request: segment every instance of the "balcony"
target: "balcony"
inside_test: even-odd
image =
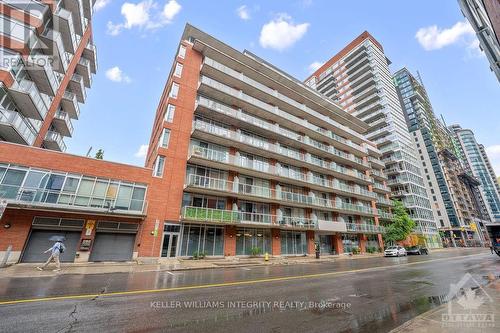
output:
[[[74,26],[75,30],[78,35],[83,35],[83,7],[81,1],[82,0],[63,0],[64,6],[65,9],[71,12],[74,24]]]
[[[373,177],[379,180],[386,180],[387,177],[386,176],[383,171],[379,171],[379,170],[374,169],[370,172],[372,176]]]
[[[326,192],[332,192],[344,195],[365,198],[370,201],[375,199],[376,194],[358,187],[350,186],[341,183],[337,181],[332,181],[315,177],[311,174],[307,174],[288,169],[259,162],[246,160],[227,153],[215,151],[199,147],[193,147],[192,151],[187,161],[220,169],[244,173],[256,177],[269,179]],[[313,200],[309,199],[301,198],[302,204],[316,204],[322,207],[330,206],[336,208],[332,202],[317,198]],[[288,200],[280,194],[279,200]],[[350,211],[358,212],[357,207]],[[338,207],[348,209],[349,207]],[[374,213],[366,211],[365,213]]]
[[[381,234],[385,233],[385,229],[384,227],[379,225],[379,226],[371,224],[346,223],[348,233],[354,233],[375,234]]]
[[[32,145],[36,138],[36,134],[34,130],[27,120],[23,117],[17,112],[4,109],[0,107],[0,136],[6,140],[12,142],[22,144]]]
[[[320,167],[319,172],[332,171],[332,174],[341,174],[340,178],[344,179],[349,176],[360,182],[361,179],[364,183],[370,183],[369,178],[359,172],[351,171],[344,173],[345,169],[339,167],[333,162],[329,164],[329,168],[324,164],[316,164],[304,154],[289,150],[274,144],[214,125],[198,120],[194,122],[193,138],[194,137],[223,145],[228,145],[228,140],[230,140],[232,146],[241,150],[250,152],[257,155],[275,159],[279,156],[279,160],[294,165],[298,165],[316,170]],[[308,176],[304,174],[301,178],[305,180]]]
[[[378,197],[376,200],[377,207],[378,205],[385,206],[392,206],[393,204],[391,200],[384,198]]]
[[[54,70],[64,75],[69,65],[69,60],[65,50],[61,34],[60,32],[47,28],[44,33],[39,36],[43,43],[45,43],[48,48],[50,55],[54,56],[54,63],[52,64],[53,70]]]
[[[391,193],[391,191],[389,187],[385,186],[382,184],[375,182],[373,185],[373,190],[374,192]]]
[[[20,82],[14,81],[13,85],[9,88],[9,92],[13,99],[18,109],[22,114],[28,118],[39,120],[44,120],[48,110],[34,82],[24,79],[23,78]]]
[[[55,96],[59,87],[59,82],[54,72],[51,64],[51,60],[48,56],[37,54],[32,54],[25,59],[25,68],[28,72],[30,76],[36,84],[39,91],[46,94],[51,96]]]
[[[394,216],[390,213],[382,210],[378,208],[377,213],[379,217],[380,218],[386,220],[392,220]]]
[[[206,76],[201,76],[200,86],[200,90],[206,93],[212,92],[218,100],[225,102],[229,105],[234,105],[234,97],[243,101],[238,106],[249,110],[250,113],[260,114],[264,110],[271,112],[275,109],[283,109],[297,117],[314,120],[313,122],[320,120],[335,128],[342,136],[354,137],[358,140],[364,141],[366,139],[362,135],[326,116],[282,94],[276,90],[270,88],[246,76],[242,73],[236,71],[209,58],[205,58],[201,72],[215,78],[214,80]],[[220,82],[221,81],[236,87],[245,86],[245,91],[252,91],[252,96],[249,95]],[[262,110],[250,110],[256,107]]]
[[[339,221],[334,221],[318,220],[317,222],[319,231],[330,232],[347,232],[347,227],[345,222]]]
[[[63,152],[66,150],[66,146],[63,140],[63,136],[59,133],[54,131],[48,131],[44,139],[44,146],[49,149]]]
[[[97,53],[95,45],[91,44],[89,42],[83,51],[82,56],[90,61],[90,68],[92,73],[96,75],[97,65]]]
[[[73,126],[70,119],[69,114],[61,110],[57,110],[54,117],[52,121],[53,126],[56,128],[59,133],[66,137],[71,137],[73,132]]]
[[[275,108],[269,111],[272,113],[272,118],[277,122],[282,123],[285,119],[291,123],[289,127],[294,128],[300,125],[302,130],[311,136],[311,140],[306,140],[304,136],[289,131],[269,121],[252,116],[247,113],[243,113],[241,109],[234,108],[202,96],[198,96],[196,106],[196,111],[206,114],[223,122],[229,123],[239,128],[241,121],[251,125],[253,131],[268,137],[273,137],[277,138],[279,133],[284,138],[286,142],[299,148],[303,148],[303,144],[309,144],[313,148],[317,148],[322,149],[317,153],[321,155],[325,153],[331,154],[330,150],[334,148],[326,145],[319,147],[313,141],[329,139],[328,141],[344,149],[358,153],[363,152],[363,155],[367,154],[367,150],[359,145],[341,137],[329,130],[324,129]]]
[[[37,208],[42,210],[47,209],[66,212],[75,212],[94,213],[106,215],[130,217],[142,217],[146,215],[147,202],[144,200],[131,199],[131,204],[127,207],[123,207],[123,198],[121,201],[107,197],[99,197],[95,195],[91,197],[79,195],[73,192],[66,192],[62,190],[52,190],[15,186],[2,184],[0,187],[0,199],[6,199],[9,206],[15,206]],[[112,211],[109,207],[113,207]]]
[[[78,119],[80,114],[80,111],[78,101],[76,96],[73,92],[65,91],[62,97],[61,101],[61,105],[64,111],[68,113],[69,117],[73,119]]]
[[[272,227],[284,229],[302,229],[306,230],[311,229],[316,229],[316,224],[313,220],[303,217],[289,217],[283,216],[279,217],[275,215],[260,213],[251,213],[239,211],[215,209],[200,207],[186,206],[182,208],[181,217],[183,221],[202,223],[213,223],[225,225],[251,225],[261,227]]]
[[[369,155],[368,160],[371,164],[373,168],[374,167],[384,168],[385,167],[385,163],[379,159],[372,156],[370,156]],[[382,177],[386,177],[384,176],[379,176]]]
[[[82,0],[83,12],[85,18],[89,20],[91,20],[93,12],[93,7],[95,0]]]
[[[81,76],[83,77],[83,79],[85,87],[90,88],[92,83],[92,76],[90,66],[90,60],[87,59],[82,57],[79,61],[76,66],[75,72]]]
[[[58,28],[58,30],[61,34],[63,44],[65,51],[74,54],[77,48],[76,41],[76,34],[74,28],[73,18],[71,12],[61,7],[55,11],[53,16],[54,26]]]
[[[68,88],[71,92],[75,94],[78,102],[83,103],[84,103],[86,98],[86,94],[83,77],[80,75],[76,73],[74,73],[69,82]]]

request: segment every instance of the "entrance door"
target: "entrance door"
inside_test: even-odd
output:
[[[177,246],[179,235],[179,233],[175,233],[167,232],[169,233],[164,233],[163,239],[163,243],[161,255],[163,257],[175,257],[176,255]]]

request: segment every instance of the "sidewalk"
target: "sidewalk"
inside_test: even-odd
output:
[[[500,281],[497,276],[496,279],[484,287],[484,292],[481,290],[476,290],[476,296],[468,297],[466,302],[455,298],[450,302],[437,307],[416,317],[393,330],[389,333],[454,333],[459,332],[464,333],[475,332],[499,332],[500,324]],[[493,280],[492,276],[489,280]]]
[[[61,264],[61,271],[57,272],[51,270],[55,268],[54,264],[49,265],[49,268],[41,272],[35,269],[42,264],[21,263],[9,266],[10,267],[0,268],[0,278],[21,277],[29,277],[52,276],[62,274],[94,274],[117,273],[151,272],[158,271],[180,271],[219,268],[227,268],[257,266],[278,265],[309,264],[328,262],[332,262],[338,260],[353,260],[367,258],[377,258],[383,255],[379,253],[377,254],[347,255],[334,255],[322,256],[319,260],[312,256],[288,257],[270,257],[269,261],[265,261],[263,257],[249,258],[244,258],[204,259],[200,260],[184,259],[160,259],[160,263],[123,262],[119,263],[113,262],[102,262],[96,263],[92,262],[82,263],[65,263]]]

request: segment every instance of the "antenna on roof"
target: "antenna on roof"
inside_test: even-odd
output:
[[[90,146],[87,152],[86,157],[89,157],[93,147],[91,146]]]

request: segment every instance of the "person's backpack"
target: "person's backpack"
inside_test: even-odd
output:
[[[64,253],[65,247],[63,243],[59,243],[59,251],[61,254]]]

